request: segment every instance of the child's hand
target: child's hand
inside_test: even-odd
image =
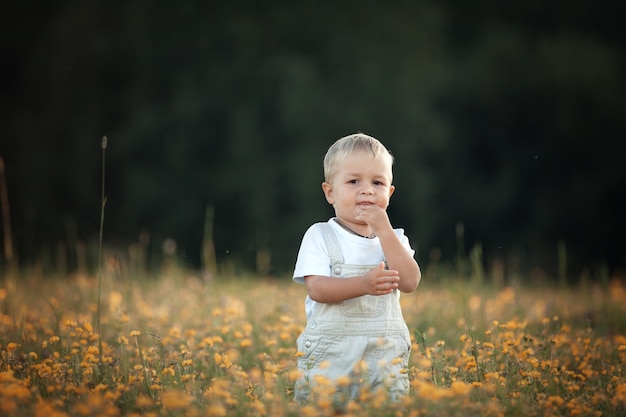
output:
[[[381,262],[379,265],[371,270],[363,276],[364,292],[368,294],[377,296],[391,293],[394,289],[398,288],[399,276],[398,271],[394,270],[386,270],[384,262]]]
[[[376,235],[380,235],[386,229],[390,229],[391,226],[386,210],[378,206],[374,205],[364,205],[359,212],[356,217],[357,220],[363,221],[369,225],[372,230]]]

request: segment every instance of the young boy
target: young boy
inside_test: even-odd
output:
[[[392,184],[392,155],[377,139],[360,133],[341,138],[328,149],[324,159],[324,180],[322,187],[326,199],[334,208],[335,216],[327,222],[313,224],[305,233],[297,258],[293,280],[306,285],[308,293],[305,303],[307,326],[297,341],[299,356],[298,365],[301,375],[295,386],[295,399],[304,403],[321,380],[335,385],[335,400],[339,405],[357,397],[363,384],[375,389],[388,389],[391,399],[396,399],[409,391],[408,375],[401,370],[407,367],[411,345],[410,336],[401,311],[399,300],[400,292],[410,293],[416,289],[421,277],[420,270],[403,229],[393,229],[386,212],[390,198],[396,188]]]

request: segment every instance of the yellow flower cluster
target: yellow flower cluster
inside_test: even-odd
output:
[[[0,282],[0,416],[51,417],[88,416],[229,416],[233,415],[286,416],[327,416],[336,413],[336,391],[353,383],[351,376],[332,381],[317,379],[311,402],[302,405],[293,401],[293,384],[299,377],[295,341],[305,325],[303,303],[306,288],[289,282],[238,280],[207,282],[183,275],[119,283],[102,283],[102,310],[95,303],[97,287],[95,279],[80,277],[61,281],[30,278]],[[402,295],[404,314],[413,336],[411,361],[405,372],[410,376],[410,395],[392,402],[384,390],[372,391],[364,384],[358,402],[342,403],[345,416],[511,416],[620,416],[626,411],[626,293],[617,279],[609,285],[569,289],[489,288],[458,282],[445,287],[424,282],[416,294]]]

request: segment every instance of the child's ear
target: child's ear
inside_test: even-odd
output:
[[[389,199],[392,196],[395,190],[395,186],[393,185],[391,185],[389,191]]]
[[[327,182],[323,182],[322,184],[322,188],[325,195],[326,199],[329,204],[334,204],[333,190],[331,184]]]

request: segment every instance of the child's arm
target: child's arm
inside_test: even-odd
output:
[[[407,293],[414,291],[417,287],[421,279],[421,272],[419,266],[413,257],[402,244],[390,223],[386,211],[379,207],[373,206],[362,211],[357,218],[364,221],[369,224],[373,231],[379,238],[387,263],[389,269],[397,270],[400,278],[398,288],[401,291]]]
[[[338,303],[349,299],[368,294],[371,295],[384,295],[389,293],[399,287],[400,278],[397,270],[388,270],[384,269],[384,263],[382,262],[377,266],[364,275],[348,278],[340,278],[314,275],[305,277],[305,282],[308,291],[309,297],[315,301],[323,303]],[[406,252],[404,248],[401,249]]]
[[[416,289],[421,279],[421,272],[419,266],[415,260],[402,244],[393,229],[391,229],[382,235],[378,234],[388,267],[398,271],[400,279],[398,285],[399,290],[406,293],[410,293]]]

